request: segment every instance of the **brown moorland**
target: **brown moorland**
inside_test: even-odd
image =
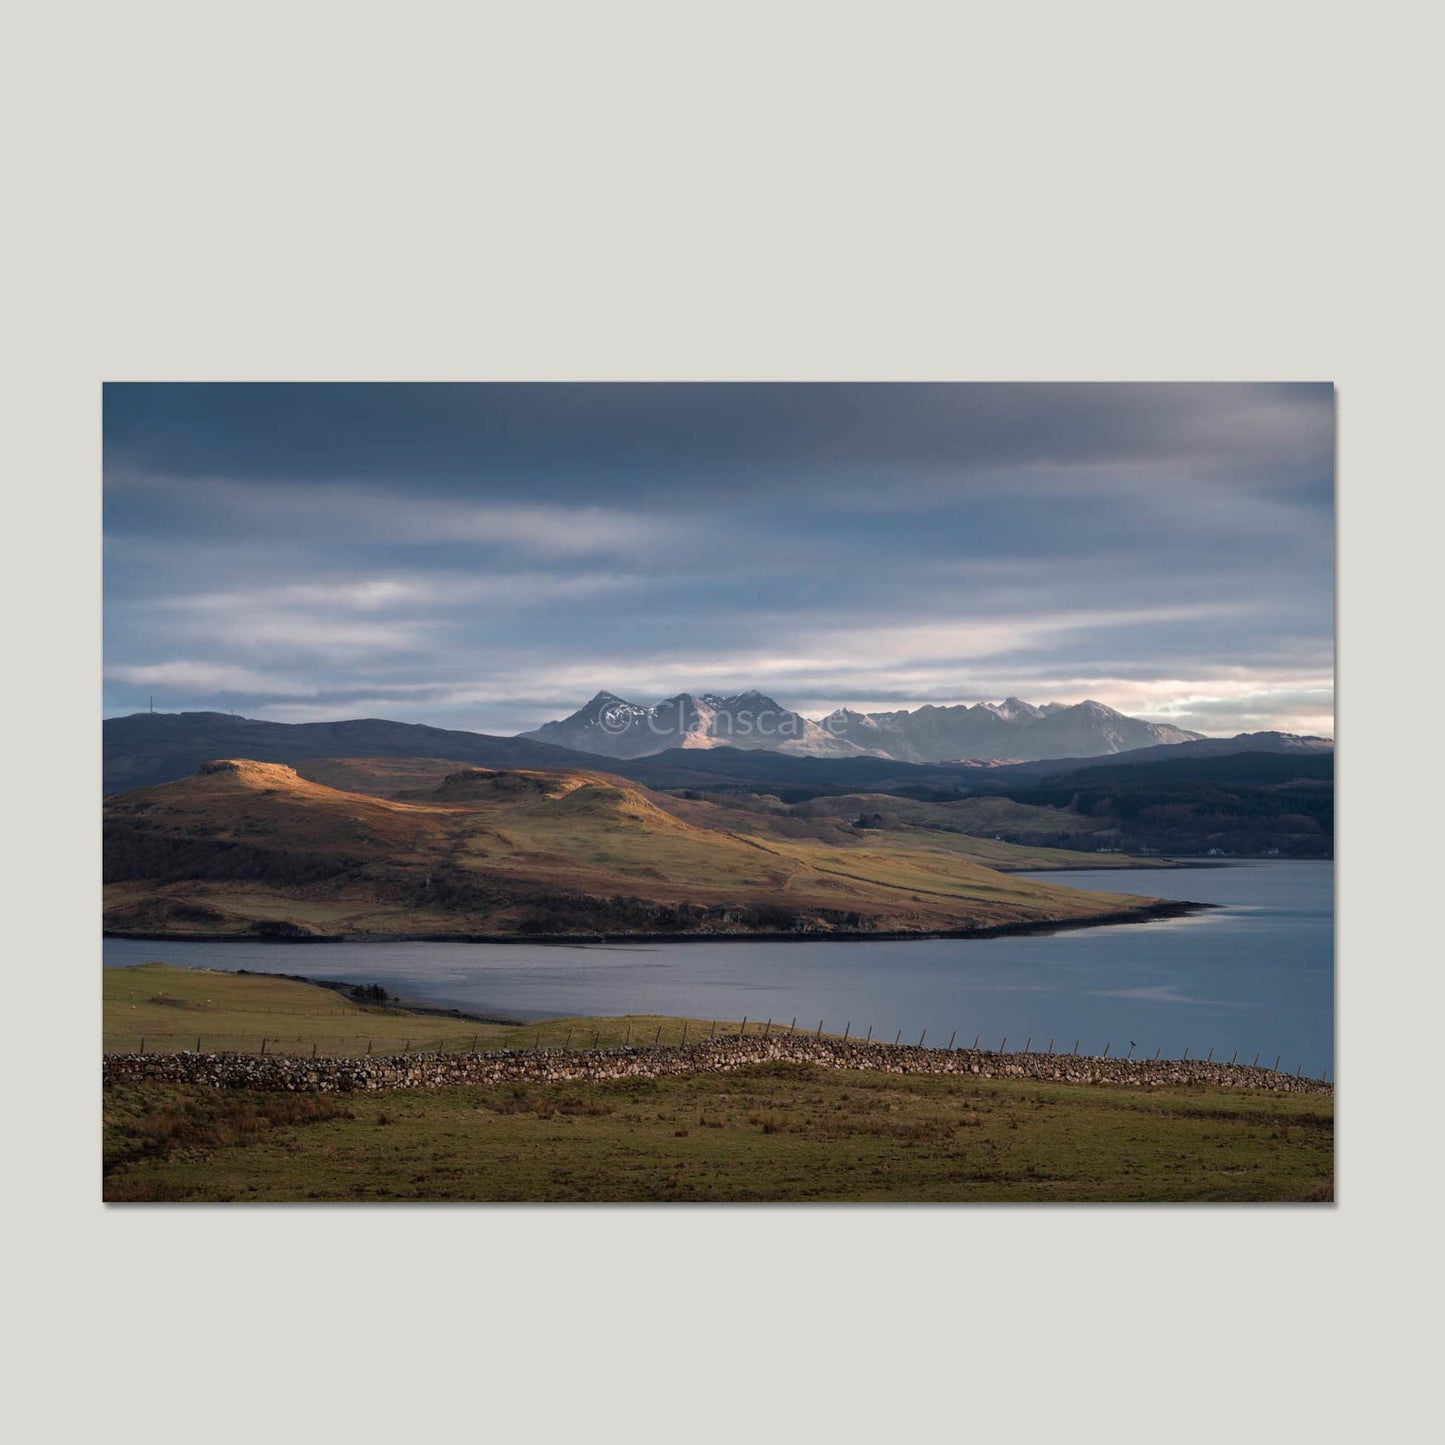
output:
[[[864,828],[834,815],[810,818],[675,798],[602,772],[460,769],[411,773],[422,784],[391,797],[327,786],[285,765],[222,758],[179,781],[112,796],[105,804],[105,925],[110,931],[177,936],[514,936],[519,935],[933,932],[1087,921],[1141,911],[1152,900],[1069,889],[1009,875],[1007,870],[1078,865],[1082,855],[916,826]]]

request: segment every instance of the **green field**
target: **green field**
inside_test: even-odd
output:
[[[1332,1198],[1332,1108],[1326,1099],[1195,1091],[1154,1092],[818,1070],[806,1065],[765,1065],[731,1075],[699,1075],[661,1080],[313,1096],[272,1095],[149,1084],[116,1086],[106,1092],[106,1199],[353,1200],[420,1199],[519,1201],[771,1200],[1020,1201],[1310,1200]]]
[[[397,1008],[364,1006],[331,989],[264,974],[237,974],[153,964],[103,970],[104,1014],[103,1046],[106,1052],[134,1052],[144,1043],[147,1052],[193,1051],[199,1042],[202,1051],[259,1053],[264,1041],[268,1053],[346,1057],[438,1050],[456,1052],[470,1049],[475,1038],[478,1050],[549,1046],[591,1047],[658,1042],[675,1044],[705,1036],[712,1029],[736,1032],[741,1021],[702,1021],[646,1016],[559,1019],[516,1027],[416,1014]],[[749,1021],[749,1032],[762,1029],[764,1020]]]
[[[145,1082],[107,1087],[103,1102],[106,1200],[903,1201],[1044,1201],[1325,1200],[1333,1197],[1333,1099],[1204,1089],[1135,1090],[937,1076],[902,1076],[774,1063],[724,1075],[336,1095],[272,1094]],[[278,1051],[361,1052],[383,1025],[423,1046],[504,1047],[531,1042],[536,1033],[363,1009],[328,991],[292,981],[151,966],[105,972],[105,1047],[131,1047],[136,1024],[158,1027],[177,1013],[243,1045],[274,1037]],[[627,1028],[627,1021],[565,1020],[543,1026],[543,1042],[591,1045],[591,1030]],[[658,1027],[660,1020],[633,1020],[633,1036]],[[684,1020],[669,1020],[662,1037],[680,1038]],[[711,1022],[689,1021],[692,1037]]]

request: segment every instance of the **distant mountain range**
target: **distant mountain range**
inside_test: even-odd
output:
[[[243,718],[224,713],[140,713],[103,721],[103,790],[107,795],[186,777],[211,758],[239,757],[302,766],[316,760],[416,759],[433,761],[417,768],[418,778],[435,774],[435,760],[491,768],[598,769],[597,753],[559,746],[529,737],[512,738],[377,719],[291,724]],[[819,756],[736,746],[722,740],[608,763],[606,770],[658,788],[735,788],[882,791],[924,787],[966,792],[1003,785],[1015,785],[1101,765],[1124,766],[1174,759],[1254,754],[1333,755],[1331,740],[1278,733],[1259,733],[1149,746],[1117,753],[1106,747],[1089,756],[1058,756],[1025,762],[911,763],[856,748],[841,756]],[[366,772],[363,766],[347,773],[353,780]]]
[[[1129,717],[1092,699],[1075,705],[1049,704],[1039,707],[1011,697],[1001,704],[943,707],[926,705],[915,710],[868,714],[839,710],[824,720],[822,726],[832,736],[845,738],[867,750],[908,762],[931,763],[953,760],[999,760],[1028,761],[1049,758],[1089,757],[1117,753],[1155,745],[1174,745],[1201,738],[1201,734]]]
[[[727,747],[821,757],[862,756],[868,749],[831,733],[757,690],[729,696],[682,693],[651,706],[633,703],[604,690],[567,718],[547,723],[518,737],[612,758],[628,759],[651,755],[673,748],[700,749]]]
[[[518,738],[616,759],[643,758],[672,749],[737,748],[819,758],[872,757],[921,765],[958,761],[1010,761],[1094,757],[1158,745],[1175,745],[1202,738],[1200,734],[1127,716],[1090,699],[1072,706],[1057,703],[1035,706],[1012,696],[1001,703],[948,706],[926,705],[912,711],[864,713],[843,709],[814,722],[757,690],[728,696],[682,693],[653,705],[637,704],[604,690],[567,718],[550,722]]]

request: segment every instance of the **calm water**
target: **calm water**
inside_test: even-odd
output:
[[[104,963],[117,967],[160,959],[179,965],[268,971],[380,984],[406,998],[520,1019],[572,1015],[666,1014],[711,1019],[767,1019],[841,1031],[846,1024],[891,1041],[900,1028],[905,1040],[945,1044],[956,1029],[960,1043],[1036,1045],[1125,1052],[1133,1040],[1138,1054],[1239,1055],[1319,1076],[1333,1067],[1333,867],[1329,863],[1246,861],[1185,870],[1042,873],[1033,876],[1077,888],[1217,903],[1225,906],[1185,919],[1012,938],[896,942],[696,943],[595,946],[341,943],[323,945],[170,943],[105,939]]]

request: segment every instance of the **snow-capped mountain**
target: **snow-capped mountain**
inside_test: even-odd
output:
[[[709,748],[723,746],[830,757],[857,755],[867,750],[848,740],[832,736],[825,729],[760,692],[750,690],[733,696],[682,693],[653,705],[636,704],[602,690],[570,717],[548,723],[519,737],[617,758],[639,757],[673,748]]]
[[[1072,706],[1056,703],[1035,706],[1013,696],[1000,703],[948,706],[926,705],[911,711],[863,713],[842,709],[818,721],[809,720],[765,695],[752,690],[732,696],[682,693],[653,705],[636,704],[604,690],[568,718],[548,723],[519,737],[617,758],[635,758],[673,748],[735,747],[823,757],[870,754],[918,764],[968,759],[1021,761],[1095,756],[1196,739],[1202,735],[1129,717],[1090,699]]]
[[[841,710],[822,720],[822,726],[833,735],[906,762],[931,763],[964,759],[1033,761],[1038,759],[1099,756],[1153,745],[1185,742],[1201,735],[1129,717],[1090,699],[1075,705],[1051,704],[1039,707],[1009,697],[1004,703],[948,706],[924,706],[912,711],[863,714]]]

